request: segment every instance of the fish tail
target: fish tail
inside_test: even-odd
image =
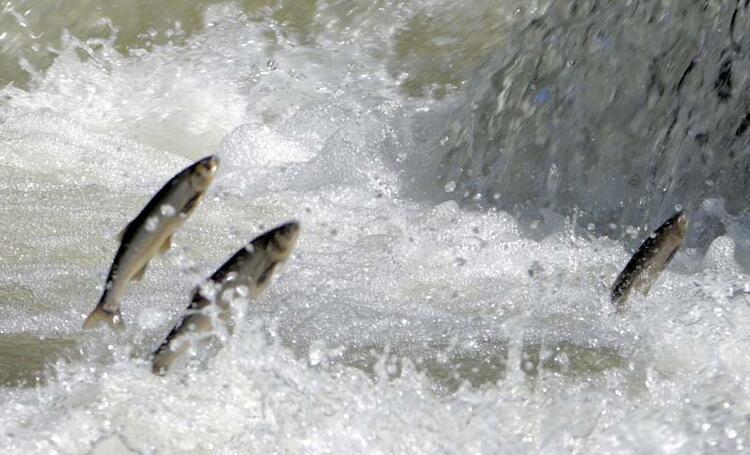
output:
[[[190,347],[190,342],[182,337],[180,337],[174,340],[169,339],[165,340],[155,352],[152,361],[152,372],[157,375],[161,376],[165,375],[167,371],[177,358],[181,356]]]
[[[178,322],[163,342],[153,354],[152,363],[152,372],[157,375],[165,375],[168,369],[182,356],[191,348],[193,337],[199,333],[204,333],[212,330],[212,326],[211,319],[201,313],[191,313]],[[192,304],[188,311],[198,311],[193,309]]]
[[[93,311],[89,315],[84,322],[83,327],[85,329],[89,329],[94,328],[105,322],[112,328],[120,330],[124,329],[124,322],[121,313],[119,309],[114,312],[106,310],[100,302]]]
[[[619,313],[625,310],[627,301],[630,293],[630,289],[622,284],[623,283],[618,283],[618,285],[612,288],[611,295],[611,300],[615,307],[617,313]]]

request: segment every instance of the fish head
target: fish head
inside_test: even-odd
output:
[[[191,188],[195,191],[199,193],[205,192],[212,182],[219,165],[219,160],[216,156],[212,155],[198,161],[192,166],[189,181]]]
[[[675,213],[666,221],[652,235],[653,243],[652,247],[657,249],[670,248],[668,245],[673,245],[674,248],[679,248],[682,244],[687,236],[689,222],[688,215],[684,210],[680,210]]]
[[[300,230],[299,222],[291,221],[280,226],[271,231],[272,235],[272,239],[269,243],[275,256],[276,256],[281,260],[285,259],[289,256],[296,245]]]
[[[683,238],[686,236],[689,225],[689,221],[687,213],[683,210],[680,210],[674,214],[671,220],[671,228],[673,232]]]

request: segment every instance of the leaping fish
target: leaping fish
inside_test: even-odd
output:
[[[683,243],[687,233],[688,217],[681,209],[666,221],[644,241],[616,279],[611,289],[611,299],[619,311],[624,304],[633,288],[639,291],[646,296],[657,279],[659,275],[668,264]]]
[[[190,348],[192,339],[199,334],[210,332],[214,329],[212,316],[207,312],[215,309],[217,317],[231,330],[232,309],[229,302],[223,297],[234,293],[226,291],[234,290],[238,295],[246,295],[252,298],[257,297],[269,283],[277,267],[289,257],[296,244],[300,228],[298,222],[289,222],[264,233],[239,250],[208,279],[206,284],[215,287],[208,297],[202,290],[207,286],[199,286],[193,292],[191,301],[185,314],[154,353],[151,371],[162,376],[172,364],[176,360]],[[210,307],[214,302],[216,307]]]
[[[121,242],[110,269],[103,293],[96,307],[84,322],[83,328],[92,328],[105,321],[111,326],[117,328],[124,327],[120,310],[120,303],[128,282],[141,280],[150,260],[158,254],[164,254],[170,247],[173,233],[182,225],[199,204],[213,180],[219,164],[218,157],[209,156],[194,163],[180,172],[167,182],[148,203],[145,207],[120,233],[117,238]]]

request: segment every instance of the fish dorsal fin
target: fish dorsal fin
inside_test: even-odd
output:
[[[135,273],[131,279],[131,281],[140,281],[144,276],[148,265],[148,261],[137,273]]]
[[[163,243],[159,248],[159,254],[162,255],[166,253],[169,249],[171,247],[172,241],[172,235],[169,235],[165,240]]]

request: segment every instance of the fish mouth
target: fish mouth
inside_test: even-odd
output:
[[[290,240],[296,240],[299,234],[300,228],[300,224],[296,221],[291,221],[282,225],[278,228],[283,236]]]
[[[215,174],[218,169],[220,161],[214,154],[201,159],[195,163],[190,168],[189,179],[189,183],[193,190],[200,192],[205,191],[212,182],[214,178]]]
[[[199,173],[205,175],[213,175],[217,171],[220,162],[219,158],[215,155],[211,155],[201,159],[194,163],[192,168]]]
[[[686,229],[688,225],[689,220],[687,212],[683,209],[681,209],[675,214],[676,224],[681,227],[679,228]]]
[[[294,221],[290,221],[279,226],[268,232],[274,232],[274,241],[279,248],[287,254],[291,253],[291,251],[296,245],[300,230],[300,226],[298,222]]]
[[[210,174],[214,174],[217,170],[220,162],[219,158],[215,155],[212,155],[202,159],[200,162]]]
[[[676,226],[684,230],[687,227],[689,219],[687,211],[684,209],[679,209],[664,223],[672,226]]]

